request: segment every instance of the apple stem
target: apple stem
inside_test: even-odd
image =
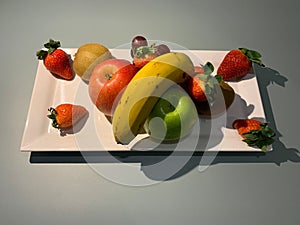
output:
[[[110,80],[112,77],[112,75],[110,74],[105,74],[105,78],[108,80]]]

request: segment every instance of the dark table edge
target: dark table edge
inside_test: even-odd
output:
[[[176,152],[168,151],[114,151],[104,151],[106,152],[98,151],[87,151],[83,153],[78,151],[35,151],[30,153],[30,157],[29,162],[33,164],[38,163],[90,163],[85,159],[91,160],[92,163],[100,163],[109,162],[108,157],[118,158],[122,163],[122,160],[127,161],[127,158],[134,157],[136,161],[148,158],[155,157],[166,157],[171,155],[177,157],[183,156],[198,157],[206,156],[223,157],[237,157],[262,156],[266,154],[266,153],[258,151],[227,151],[217,152],[211,151],[207,152],[201,151],[192,152],[180,151]]]

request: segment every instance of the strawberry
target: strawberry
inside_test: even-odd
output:
[[[216,93],[216,85],[218,85],[221,81],[221,77],[217,75],[215,77],[211,75],[214,69],[213,65],[209,62],[202,66],[196,66],[195,69],[195,75],[188,80],[188,91],[193,100],[197,102],[203,102],[208,101],[211,106],[214,102]]]
[[[68,103],[64,103],[66,104],[61,104],[59,105],[55,108],[50,107],[48,110],[50,113],[47,117],[52,120],[52,125],[53,127],[61,130],[61,129],[65,129],[70,128],[76,124],[80,120],[88,114],[88,112],[83,106],[70,104]]]
[[[51,39],[50,39],[48,43],[44,44],[44,47],[48,49],[47,51],[43,50],[38,51],[36,54],[39,60],[43,60],[43,62],[46,68],[56,77],[58,77],[67,80],[71,80],[74,78],[74,74],[71,63],[71,60],[69,56],[66,52],[61,49],[57,49],[61,46],[59,41],[55,41]]]
[[[272,144],[274,142],[273,138],[271,138],[275,136],[275,132],[269,127],[267,123],[263,123],[257,120],[253,119],[237,119],[232,124],[233,128],[237,129],[239,134],[243,137],[243,141],[247,143],[250,146],[254,146],[258,147],[264,151],[266,151],[268,145]]]
[[[141,46],[136,49],[135,50],[133,54],[134,55],[133,60],[133,64],[139,69],[143,67],[145,65],[150,61],[157,57],[159,55],[157,50],[158,49],[153,46]]]
[[[252,65],[252,62],[262,66],[264,66],[261,61],[260,58],[261,58],[261,54],[255,51],[246,49],[247,48],[238,48],[240,49],[235,49],[230,51],[226,54],[219,67],[217,71],[217,74],[222,75],[223,79],[223,80],[227,81],[239,79],[243,77],[249,73],[251,69]]]
[[[195,74],[203,74],[204,73],[204,69],[203,66],[194,66],[194,70]]]

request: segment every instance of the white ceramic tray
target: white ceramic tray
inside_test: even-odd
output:
[[[39,61],[25,128],[21,145],[21,151],[125,151],[129,151],[133,149],[145,151],[153,149],[157,144],[144,135],[139,135],[130,145],[126,146],[117,144],[114,140],[112,132],[111,125],[104,115],[96,109],[89,98],[88,91],[88,85],[77,75],[73,81],[66,81],[58,79],[52,76],[45,68],[41,60]],[[213,122],[214,127],[219,126],[218,130],[212,129],[202,137],[196,136],[194,132],[184,141],[186,145],[180,146],[181,150],[196,151],[243,151],[258,152],[260,149],[250,147],[242,141],[236,130],[230,128],[232,121],[237,118],[259,118],[264,122],[265,116],[256,77],[254,71],[239,82],[229,82],[230,86],[234,89],[236,95],[233,103],[226,113],[226,117],[222,117]],[[79,131],[75,133],[61,136],[58,131],[51,126],[51,121],[47,118],[48,112],[48,108],[66,102],[82,105],[86,107],[89,112],[89,116]],[[222,51],[192,50],[187,52],[191,57],[195,65],[200,63],[211,62],[214,66],[216,72],[220,63],[227,51]],[[131,60],[128,49],[112,49],[112,54],[116,57]],[[160,150],[174,150],[179,145],[171,144],[160,145]],[[201,119],[201,130],[205,129],[205,124],[211,124],[211,122]],[[77,49],[63,49],[73,57]],[[195,150],[193,139],[200,143]]]

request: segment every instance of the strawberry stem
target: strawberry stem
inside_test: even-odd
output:
[[[267,123],[261,123],[260,125],[260,129],[258,130],[253,130],[243,134],[243,137],[246,139],[242,140],[247,143],[250,146],[255,146],[259,148],[263,151],[265,152],[267,150],[267,146],[272,144],[274,141],[273,137],[275,136],[275,133],[270,127],[269,128]]]
[[[213,74],[214,68],[214,67],[212,63],[210,62],[208,62],[204,65],[202,65],[204,72],[205,75],[208,75],[209,78],[209,76],[211,77],[212,72]],[[224,78],[220,75],[215,75],[214,78],[218,81],[216,82],[221,83],[223,79]]]
[[[50,54],[54,51],[61,46],[60,41],[54,41],[53,39],[49,39],[49,42],[44,44],[44,47],[48,49],[48,53]]]
[[[221,75],[217,75],[213,76],[211,74],[213,73],[214,69],[214,67],[212,63],[207,61],[205,65],[200,65],[202,66],[204,71],[203,74],[196,74],[197,77],[204,82],[205,86],[205,94],[208,102],[211,107],[214,104],[217,91],[216,90],[216,86],[222,82],[222,80],[223,80]]]
[[[213,105],[216,99],[217,89],[217,85],[219,85],[219,80],[215,77],[209,74],[205,74],[206,73],[202,74],[196,74],[195,76],[200,80],[204,82],[204,89],[205,95],[210,106],[214,106]]]
[[[139,58],[143,58],[147,55],[149,54],[153,54],[157,52],[157,48],[155,48],[155,47],[151,45],[150,47],[148,46],[141,46],[134,50],[134,57]]]
[[[59,125],[56,119],[57,113],[57,111],[53,108],[51,107],[47,110],[51,113],[48,115],[47,116],[48,118],[52,120],[52,125],[53,127],[58,129],[59,127]]]
[[[44,50],[41,50],[36,52],[36,56],[37,56],[39,60],[44,60],[48,54],[48,52]]]
[[[219,84],[223,81],[223,79],[222,75],[218,75],[218,74],[214,76],[216,80],[217,80]]]
[[[208,75],[212,74],[213,70],[214,72],[214,67],[212,63],[208,62],[203,66],[204,74]]]
[[[250,50],[246,48],[240,48],[238,49],[242,51],[242,52],[249,60],[250,61],[264,67],[265,66],[262,62],[260,58],[261,58],[261,54],[259,52],[252,50]]]
[[[44,60],[48,54],[49,54],[53,53],[56,49],[60,47],[61,45],[59,41],[54,41],[53,39],[49,39],[49,42],[45,43],[44,46],[44,47],[48,49],[47,51],[45,50],[40,50],[36,52],[36,56],[37,56],[39,60]]]

